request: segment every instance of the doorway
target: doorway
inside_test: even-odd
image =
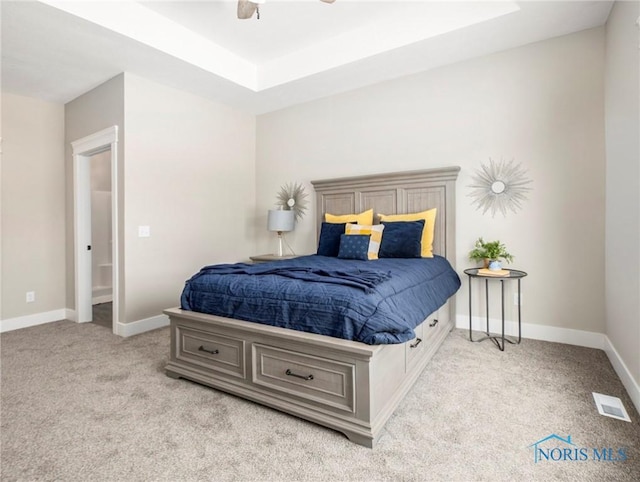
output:
[[[111,158],[111,149],[93,155],[89,158],[91,193],[90,197],[91,209],[91,249],[90,253],[92,258],[91,268],[92,272],[92,322],[101,326],[112,328],[112,303],[113,299],[112,278],[112,219]]]
[[[75,272],[75,321],[81,323],[93,321],[93,301],[106,301],[107,297],[112,297],[111,331],[118,335],[119,279],[119,267],[117,168],[117,125],[70,143],[73,153],[74,179],[74,250]],[[94,195],[92,187],[92,178],[100,168],[95,167],[96,159],[102,159],[108,182],[103,178],[98,184],[103,189],[97,189],[104,192],[107,184],[110,188],[110,195]],[[98,218],[100,210],[110,213],[110,230],[104,228],[104,218],[101,226],[104,236],[97,240],[92,232],[92,218]],[[93,292],[96,282],[101,291]],[[104,292],[110,284],[110,293]]]

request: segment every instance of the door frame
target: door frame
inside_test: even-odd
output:
[[[118,224],[118,165],[117,158],[118,136],[118,126],[113,126],[72,142],[74,201],[74,250],[75,272],[75,306],[76,322],[81,323],[92,321],[92,295],[91,256],[86,254],[90,251],[86,247],[91,245],[91,209],[90,160],[91,156],[110,149],[111,153],[112,225],[112,279],[113,299],[112,332],[116,335],[119,319],[119,257],[120,249]]]

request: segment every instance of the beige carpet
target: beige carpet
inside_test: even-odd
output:
[[[3,481],[87,481],[306,480],[473,481],[554,480],[607,481],[640,480],[640,428],[638,416],[603,351],[529,340],[500,352],[491,342],[470,343],[464,331],[454,330],[387,425],[378,446],[373,450],[351,444],[344,435],[187,381],[170,379],[162,372],[169,353],[169,331],[165,328],[126,339],[118,338],[100,326],[64,321],[1,334],[1,477]],[[628,458],[624,461],[567,460],[534,462],[533,443],[551,434],[571,438],[577,448],[623,448]],[[593,391],[621,397],[632,418],[632,424],[598,415],[592,397]]]
[[[113,303],[111,302],[106,302],[104,303],[96,304],[92,306],[92,323],[93,323],[106,328],[111,331],[113,331],[112,307]]]

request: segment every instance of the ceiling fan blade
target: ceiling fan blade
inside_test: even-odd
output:
[[[248,0],[238,0],[237,11],[237,17],[240,19],[248,19],[252,17],[252,15],[256,12],[258,5]]]
[[[327,3],[333,3],[336,1],[334,0],[321,0],[322,2]]]

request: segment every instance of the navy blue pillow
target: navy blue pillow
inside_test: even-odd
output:
[[[321,228],[320,236],[319,238],[317,254],[322,256],[337,257],[339,252],[340,240],[341,235],[345,233],[345,229],[346,223],[331,223],[323,222]]]
[[[378,256],[380,258],[421,258],[421,243],[425,220],[417,220],[415,221],[383,222],[384,229]]]
[[[368,250],[371,235],[361,235],[363,234],[355,235],[342,234],[340,240],[338,258],[345,259],[368,260]]]

